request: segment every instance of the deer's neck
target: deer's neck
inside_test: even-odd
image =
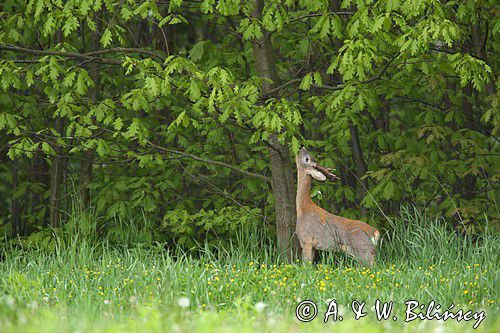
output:
[[[313,204],[312,200],[310,196],[310,191],[311,187],[312,177],[304,172],[300,171],[298,173],[297,191],[296,202],[297,210],[297,214],[300,215],[309,207]]]

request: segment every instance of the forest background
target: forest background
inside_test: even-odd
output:
[[[319,204],[342,216],[362,219],[383,229],[405,207],[414,207],[433,216],[442,216],[458,233],[481,234],[488,225],[498,226],[499,95],[496,87],[500,25],[496,1],[387,1],[214,1],[117,1],[4,0],[0,7],[0,231],[9,236],[30,236],[32,241],[42,241],[64,227],[71,231],[86,226],[70,217],[75,210],[99,216],[97,230],[113,242],[123,242],[115,231],[131,223],[151,239],[188,249],[205,242],[213,244],[227,243],[241,225],[256,224],[269,230],[282,252],[289,248],[295,225],[295,179],[293,158],[301,145],[306,145],[319,162],[335,168],[342,181],[332,184],[315,184],[312,195]]]

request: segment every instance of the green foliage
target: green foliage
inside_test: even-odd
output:
[[[211,245],[228,245],[228,241],[235,238],[238,230],[245,228],[249,228],[255,222],[258,217],[258,209],[254,209],[234,207],[229,206],[217,211],[211,210],[208,211],[202,210],[194,214],[183,210],[175,210],[167,212],[163,217],[159,232],[167,232],[176,244],[190,249],[206,242]]]

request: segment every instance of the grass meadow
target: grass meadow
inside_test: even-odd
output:
[[[281,261],[264,231],[257,229],[242,231],[237,239],[227,248],[204,247],[197,252],[167,251],[162,244],[122,246],[99,240],[88,233],[78,232],[52,238],[51,247],[23,241],[3,243],[0,253],[0,332],[245,332],[262,331],[267,332],[330,331],[467,332],[473,330],[474,321],[458,321],[417,320],[404,324],[405,301],[414,299],[424,304],[434,300],[445,309],[452,303],[459,309],[485,312],[486,318],[475,331],[480,332],[500,332],[499,289],[498,283],[500,243],[497,231],[488,231],[479,239],[470,240],[449,230],[441,219],[425,217],[418,213],[405,211],[401,219],[392,221],[391,231],[385,234],[379,250],[377,265],[371,268],[364,267],[339,253],[323,255],[316,264]],[[295,318],[296,305],[303,300],[311,300],[318,304],[318,316],[310,322],[301,322]],[[393,314],[399,319],[377,321],[373,307],[376,299],[394,302]],[[323,323],[323,316],[331,299],[336,300],[342,321]],[[350,307],[353,300],[364,301],[367,315],[356,321]],[[123,237],[134,237],[139,230],[125,231]]]

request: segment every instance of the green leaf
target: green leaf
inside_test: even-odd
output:
[[[192,79],[190,82],[190,85],[188,90],[189,92],[189,97],[191,101],[195,102],[199,100],[201,96],[201,92],[200,89],[199,84],[196,79]]]
[[[71,33],[72,32],[78,28],[79,24],[78,20],[76,17],[72,16],[66,21],[63,27],[63,35],[66,37],[70,35]]]
[[[203,57],[205,46],[208,42],[209,41],[200,41],[193,46],[189,52],[189,53],[191,60],[195,62],[201,60],[202,56]]]
[[[312,77],[311,73],[307,73],[303,78],[299,87],[302,90],[307,90],[311,87],[312,81]]]
[[[41,143],[43,152],[49,155],[56,155],[56,153],[54,149],[52,148],[50,144],[46,142],[43,142]]]
[[[89,76],[86,70],[82,69],[80,69],[77,80],[76,85],[76,91],[81,95],[85,95],[88,89],[88,87],[93,87],[94,85],[93,81],[92,80]]]
[[[316,86],[321,87],[323,86],[323,83],[321,75],[319,72],[314,72],[314,81],[316,85]]]
[[[73,81],[76,75],[76,73],[77,72],[73,71],[68,74],[67,74],[63,80],[62,85],[65,87],[71,87],[73,83]]]
[[[34,75],[32,71],[30,70],[29,69],[26,73],[26,79],[25,77],[26,85],[29,87],[34,84]]]
[[[294,136],[293,136],[291,141],[293,142],[291,142],[292,152],[298,153],[296,152],[298,152],[300,148],[300,144],[298,139]]]
[[[263,35],[260,25],[258,21],[258,20],[243,19],[240,24],[239,30],[242,34],[244,39],[247,40],[254,39],[258,39],[262,37]]]
[[[113,125],[115,130],[118,131],[120,131],[123,127],[123,122],[121,118],[119,117],[118,116],[115,120]]]
[[[108,148],[105,140],[102,139],[98,139],[97,141],[97,145],[96,150],[97,154],[101,157],[103,157],[106,155]]]
[[[112,33],[108,27],[103,34],[100,40],[100,43],[104,46],[102,47],[106,47],[110,45],[112,41]]]
[[[383,191],[382,196],[384,199],[389,200],[394,197],[395,191],[395,184],[393,181],[389,181],[385,186]]]

